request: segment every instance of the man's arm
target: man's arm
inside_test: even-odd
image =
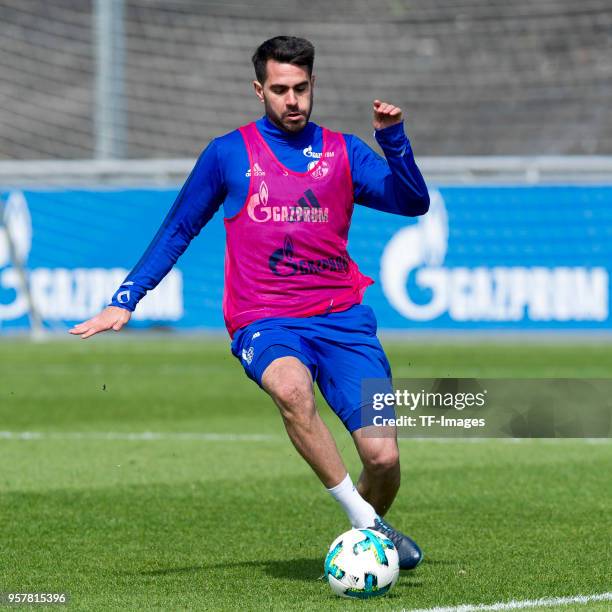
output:
[[[112,298],[111,302],[101,313],[69,330],[71,334],[78,335],[85,339],[97,333],[111,329],[118,331],[129,321],[132,311],[148,291],[156,287],[171,269],[192,240],[217,211],[225,196],[225,186],[218,162],[216,144],[214,139],[201,155],[154,238],[140,260],[132,270]]]
[[[376,100],[373,105],[373,125],[375,129],[375,137],[384,152],[386,159],[377,154],[363,141],[354,135],[347,138],[353,181],[355,202],[365,206],[383,211],[406,216],[418,216],[426,213],[429,208],[429,196],[425,182],[415,160],[409,141],[404,132],[401,108]]]

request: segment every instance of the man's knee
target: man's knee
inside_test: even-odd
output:
[[[272,397],[281,410],[284,417],[291,418],[303,417],[314,410],[314,395],[312,378],[307,367],[297,359],[293,357],[283,357],[273,361],[265,370],[262,377],[262,386]]]
[[[312,387],[305,380],[294,377],[290,377],[277,383],[272,394],[273,398],[282,405],[282,407],[289,411],[298,410],[302,410],[306,407],[311,407],[314,403],[314,397]]]
[[[380,446],[370,450],[363,458],[364,467],[370,472],[376,474],[383,474],[394,471],[399,469],[399,450],[395,443]]]

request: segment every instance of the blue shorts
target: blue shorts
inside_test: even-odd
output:
[[[263,372],[272,361],[280,357],[294,356],[308,367],[324,398],[350,432],[373,423],[368,415],[371,411],[368,399],[362,399],[362,379],[382,379],[385,392],[391,389],[391,369],[383,349],[376,335],[377,323],[372,309],[368,306],[359,304],[345,311],[300,318],[269,318],[258,320],[236,332],[231,347],[232,354],[240,360],[248,376],[260,385]],[[394,417],[392,409],[380,415]]]

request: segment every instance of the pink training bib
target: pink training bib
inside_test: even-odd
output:
[[[361,273],[346,251],[348,232],[353,209],[353,188],[345,141],[341,134],[323,128],[323,149],[321,157],[307,172],[299,173],[284,167],[275,156],[257,129],[254,122],[240,128],[248,152],[250,167],[250,184],[245,206],[234,216],[226,219],[225,288],[223,302],[223,313],[230,336],[238,329],[256,320],[269,317],[304,317],[347,309],[361,301],[366,288],[375,281]]]

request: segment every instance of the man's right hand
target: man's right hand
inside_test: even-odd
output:
[[[111,329],[115,331],[121,330],[124,325],[127,324],[131,317],[131,312],[123,308],[112,306],[107,306],[101,313],[82,323],[76,325],[68,332],[74,335],[80,335],[82,339],[86,339],[100,332],[106,331]]]

